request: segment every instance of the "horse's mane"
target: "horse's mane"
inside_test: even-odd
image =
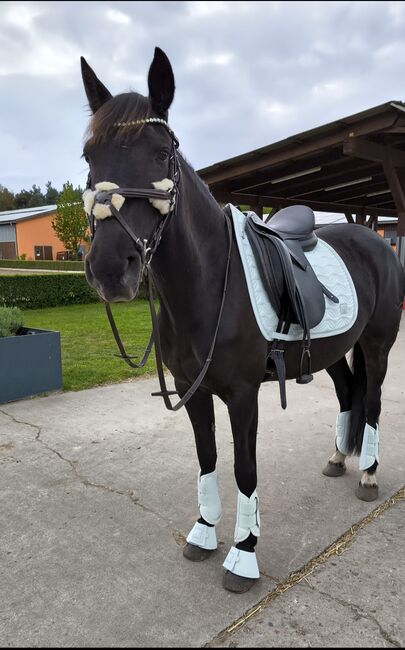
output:
[[[116,128],[115,122],[125,122],[148,118],[152,113],[152,109],[149,100],[145,97],[135,92],[126,92],[118,95],[112,98],[102,105],[93,116],[86,131],[84,136],[86,144],[96,144],[107,139],[125,139],[130,132],[131,136],[142,129],[144,125],[135,125],[128,128]]]
[[[126,122],[135,120],[144,119],[151,116],[153,112],[148,98],[135,92],[126,92],[118,95],[112,98],[102,105],[93,116],[85,133],[85,145],[93,145],[108,139],[123,140],[129,136],[132,138],[143,129],[143,125],[135,125],[128,128],[118,128],[113,125],[117,122]],[[181,152],[181,157],[193,173],[190,173],[189,178],[197,190],[209,195],[213,198],[208,186],[198,175],[191,164]]]

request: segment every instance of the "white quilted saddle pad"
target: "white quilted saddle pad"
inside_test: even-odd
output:
[[[350,275],[343,261],[333,248],[319,238],[316,247],[312,250],[304,253],[320,282],[326,287],[339,299],[339,303],[334,303],[325,296],[325,314],[321,322],[310,331],[312,339],[328,337],[344,333],[352,327],[356,320],[358,311],[358,304],[356,291]],[[265,339],[269,340],[280,339],[289,341],[302,339],[303,329],[297,324],[291,324],[288,334],[276,333],[278,318],[271,304],[262,283],[255,259],[247,236],[245,232],[245,221],[247,217],[234,206],[229,204],[231,210],[237,242],[245,274],[252,307],[259,327]]]

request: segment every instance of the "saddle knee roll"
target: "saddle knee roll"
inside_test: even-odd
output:
[[[207,522],[212,525],[216,525],[220,521],[221,515],[221,502],[218,489],[218,480],[216,470],[212,472],[201,476],[201,470],[198,474],[198,504],[201,517]]]
[[[234,537],[236,544],[247,539],[251,533],[257,537],[260,537],[260,525],[259,500],[256,489],[249,498],[240,492],[238,492],[237,509],[237,516]]]
[[[375,461],[379,462],[379,434],[378,423],[375,429],[368,424],[366,424],[364,429],[362,446],[359,461],[359,469],[364,471],[372,467]]]

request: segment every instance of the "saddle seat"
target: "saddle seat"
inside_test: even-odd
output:
[[[325,313],[325,295],[332,300],[337,300],[317,278],[304,252],[315,248],[318,240],[313,230],[315,221],[313,210],[305,206],[292,206],[281,210],[265,224],[254,212],[246,213],[245,231],[251,245],[262,281],[271,303],[280,321],[280,332],[284,332],[283,328],[286,323],[288,332],[289,323],[298,323],[303,327],[303,339],[310,341],[310,329],[319,324]]]
[[[297,205],[284,208],[278,211],[268,222],[264,224],[270,231],[277,235],[283,240],[298,240],[301,246],[304,251],[312,250],[317,245],[317,237],[314,232],[315,220],[313,210],[306,206]]]

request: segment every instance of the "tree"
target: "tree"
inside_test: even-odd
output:
[[[12,210],[16,208],[15,202],[15,198],[14,194],[5,187],[0,184],[0,211],[7,211]]]
[[[81,188],[74,189],[70,182],[66,182],[63,186],[62,191],[58,200],[56,214],[52,224],[57,236],[63,243],[66,249],[71,255],[73,259],[77,258],[78,249],[80,244],[83,240],[88,242],[88,225],[86,216],[83,207],[81,195]]]
[[[47,204],[49,205],[53,204],[57,204],[59,197],[59,193],[57,189],[53,187],[51,181],[46,182],[46,188],[45,199]]]
[[[33,184],[31,190],[26,190],[24,189],[15,195],[15,205],[17,209],[27,208],[34,207],[38,207],[42,206],[46,204],[46,200],[41,190],[41,188]]]

